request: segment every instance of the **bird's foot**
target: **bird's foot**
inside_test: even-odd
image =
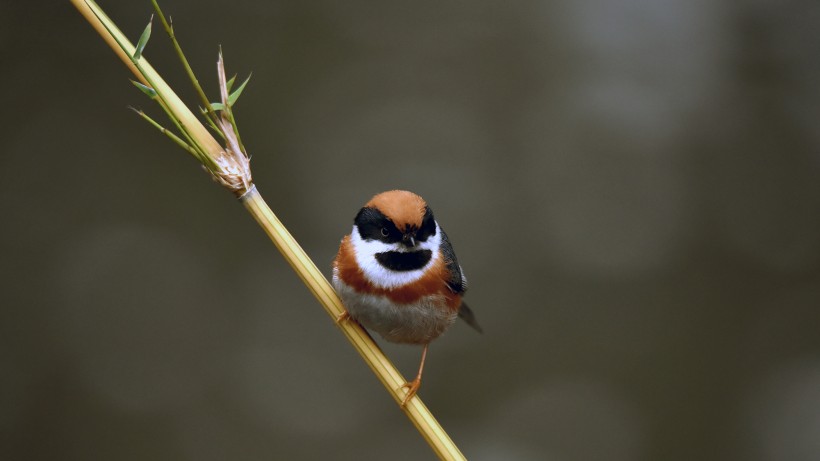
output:
[[[348,311],[344,310],[336,319],[335,322],[336,324],[340,324],[345,321],[349,319],[350,319],[350,315]]]
[[[401,404],[402,408],[406,407],[407,403],[415,396],[420,387],[421,383],[421,379],[420,376],[412,381],[406,383],[401,386],[402,389],[407,389],[407,393]]]

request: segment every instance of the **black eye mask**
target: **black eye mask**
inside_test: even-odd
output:
[[[364,240],[377,240],[389,244],[401,242],[403,235],[393,222],[377,209],[370,207],[364,207],[359,211],[354,220],[360,236]],[[436,223],[431,210],[429,207],[425,207],[425,213],[422,222],[421,227],[415,230],[414,237],[416,241],[425,242],[430,237],[436,235]]]
[[[396,243],[402,241],[402,235],[393,223],[382,213],[378,209],[369,207],[363,207],[359,212],[354,220],[360,236],[364,240],[377,240],[386,243]],[[383,235],[382,230],[387,230],[387,236]]]

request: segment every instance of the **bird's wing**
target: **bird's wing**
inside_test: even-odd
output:
[[[460,265],[450,242],[445,232],[441,230],[442,237],[441,242],[441,251],[450,274],[450,278],[447,282],[450,289],[456,294],[463,295],[467,289],[467,280]],[[481,333],[484,332],[477,322],[474,314],[467,304],[462,301],[458,314],[466,323]]]
[[[442,254],[450,276],[450,279],[446,281],[450,289],[455,293],[460,295],[465,293],[467,288],[466,279],[460,266],[459,266],[457,258],[447,235],[442,229],[441,231],[441,242],[440,246]]]

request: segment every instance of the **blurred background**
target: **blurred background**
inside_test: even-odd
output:
[[[264,197],[325,273],[358,208],[378,191],[404,187],[424,196],[449,234],[472,285],[467,298],[487,332],[481,336],[460,322],[431,347],[420,395],[471,460],[818,460],[820,451],[820,3],[813,1],[624,0],[413,2],[162,0],[189,58],[209,93],[216,96],[215,60],[221,43],[230,73],[254,74],[237,107],[242,135],[253,157],[254,178]],[[199,170],[193,160],[125,108],[133,104],[162,120],[162,113],[128,82],[130,74],[68,1],[36,3],[0,2],[4,147],[0,156],[0,459],[19,460],[432,459],[432,452],[243,208]],[[163,33],[157,26],[145,55],[191,103],[197,103]],[[101,3],[108,13],[135,42],[153,11],[146,1]],[[421,348],[380,343],[407,377],[415,372]]]

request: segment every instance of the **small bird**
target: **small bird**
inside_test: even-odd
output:
[[[420,196],[408,191],[392,190],[375,195],[356,215],[351,233],[343,238],[337,255],[333,262],[333,285],[347,310],[339,317],[338,322],[352,319],[391,342],[424,345],[418,373],[415,379],[403,385],[407,390],[402,407],[414,396],[420,387],[423,369],[429,343],[439,337],[459,316],[481,333],[471,309],[461,300],[467,288],[466,279],[447,236],[436,221],[430,208]]]

